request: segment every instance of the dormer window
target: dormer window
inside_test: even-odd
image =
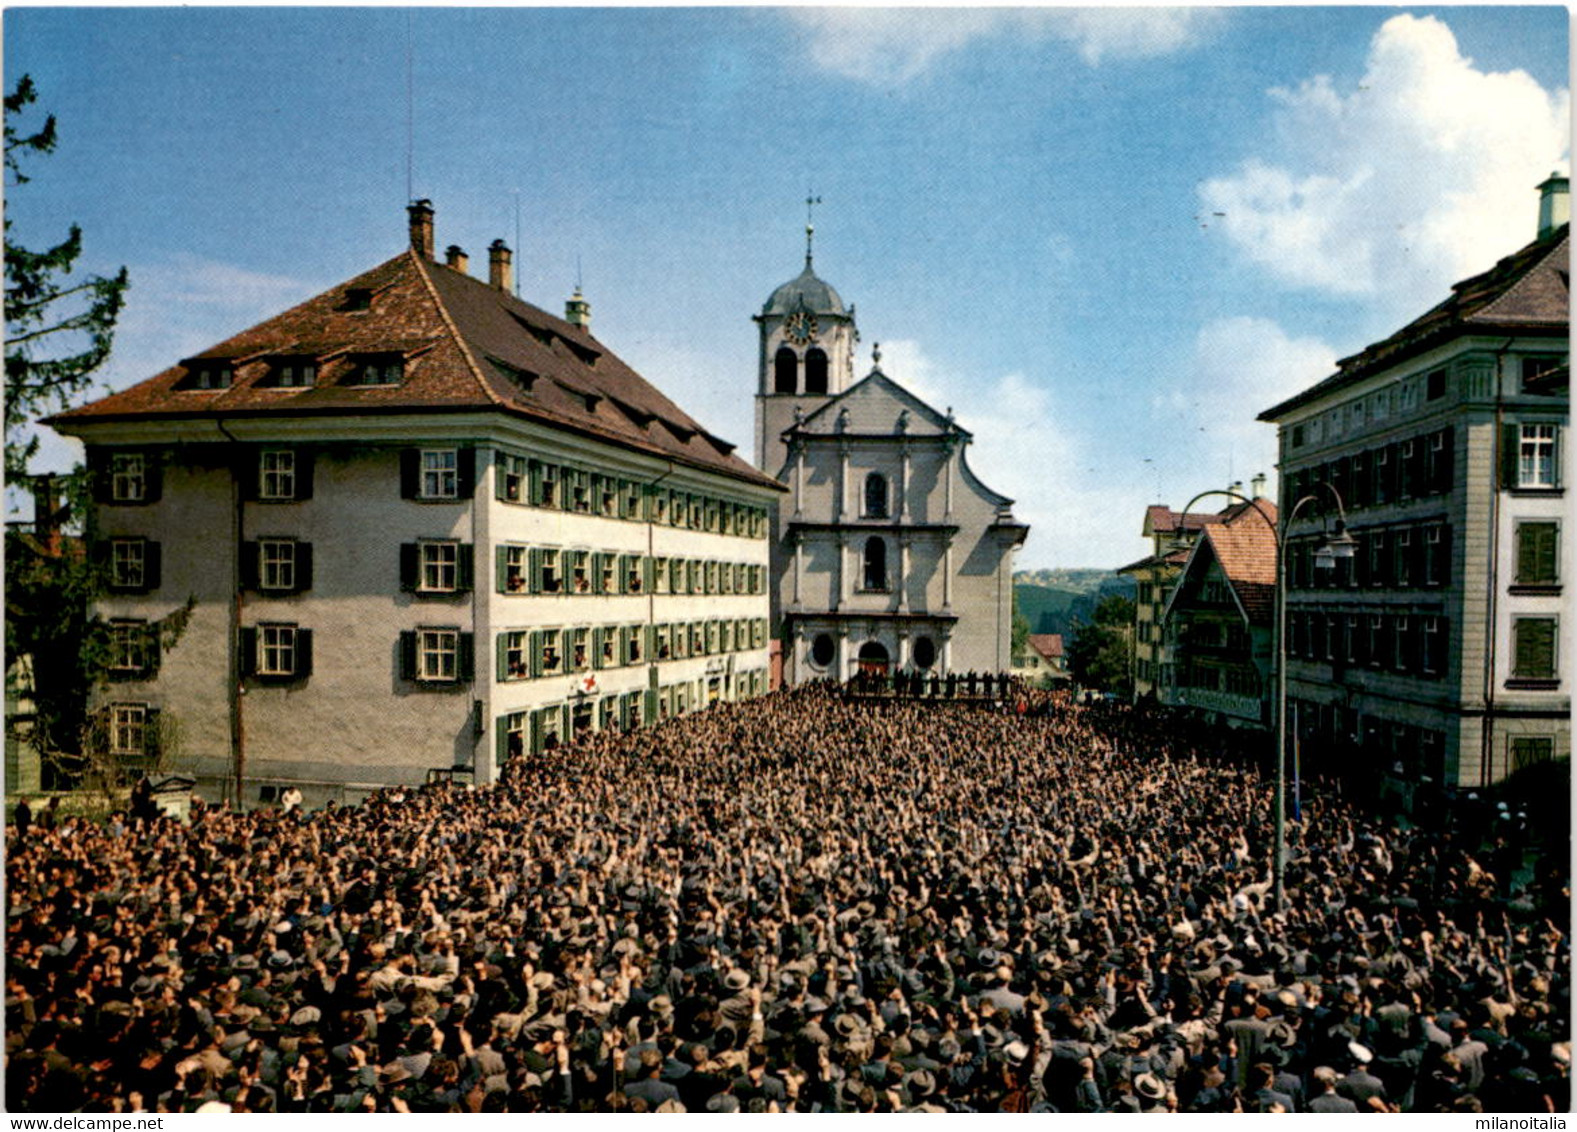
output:
[[[355,359],[351,384],[365,386],[387,386],[400,384],[403,378],[404,357],[400,355],[377,354],[379,355],[363,355]]]
[[[353,312],[366,311],[370,309],[373,293],[371,289],[365,288],[352,288],[347,291],[342,310]]]
[[[317,363],[315,358],[284,356],[273,360],[269,376],[269,384],[282,388],[303,388],[315,385],[317,377]]]
[[[187,363],[189,373],[187,388],[202,390],[221,390],[230,388],[233,382],[233,366],[227,358],[215,360],[195,360]]]

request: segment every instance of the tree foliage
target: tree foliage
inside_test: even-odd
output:
[[[4,227],[6,336],[4,414],[6,476],[13,480],[26,474],[28,463],[38,448],[38,437],[28,435],[27,427],[40,415],[67,407],[90,386],[93,375],[108,358],[129,279],[123,266],[112,279],[100,275],[72,276],[83,246],[81,228],[73,223],[64,242],[37,252],[13,241],[11,211],[8,206]],[[20,123],[38,96],[30,76],[24,75],[4,101],[5,168],[9,188],[28,183],[23,158],[54,152],[57,141],[56,120],[51,114],[37,130],[27,133]]]
[[[1090,621],[1077,623],[1068,653],[1069,672],[1080,685],[1113,693],[1126,698],[1132,693],[1133,633],[1135,602],[1121,595],[1109,595],[1096,605]]]

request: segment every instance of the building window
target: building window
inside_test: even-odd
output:
[[[590,552],[583,550],[570,551],[570,584],[573,593],[585,595],[592,592],[592,556]]]
[[[560,570],[560,550],[553,548],[543,548],[539,551],[538,592],[546,594],[556,594],[562,592],[564,583]]]
[[[825,669],[833,663],[835,652],[835,645],[831,636],[824,633],[816,636],[813,640],[810,655],[810,661],[815,667]]]
[[[779,348],[774,357],[774,394],[793,394],[797,392],[798,360],[794,351],[786,346]]]
[[[1513,620],[1513,678],[1520,680],[1550,681],[1557,678],[1557,622],[1555,618],[1537,617],[1520,617]]]
[[[260,625],[257,629],[256,675],[268,677],[293,677],[297,670],[297,627],[293,625]]]
[[[1421,618],[1420,670],[1425,675],[1436,675],[1440,673],[1443,656],[1442,619],[1434,616]]]
[[[915,667],[922,670],[928,670],[935,664],[937,657],[936,646],[932,639],[926,636],[921,636],[915,641],[912,652],[912,659]]]
[[[454,449],[423,449],[420,455],[420,468],[421,472],[420,493],[423,499],[458,499],[458,452]]]
[[[368,355],[357,360],[352,378],[352,384],[367,386],[387,386],[400,384],[403,378],[404,359],[397,355]]]
[[[1434,525],[1427,528],[1424,533],[1425,552],[1424,556],[1425,584],[1429,586],[1439,586],[1445,584],[1449,575],[1449,540],[1447,536],[1447,528],[1442,525]]]
[[[543,629],[537,636],[537,676],[555,676],[564,671],[564,654],[560,651],[559,641],[562,631],[558,629]]]
[[[528,633],[524,631],[510,631],[503,634],[501,680],[517,680],[527,678],[531,675],[528,650]]]
[[[823,350],[814,347],[806,352],[805,365],[806,374],[805,389],[806,394],[823,395],[829,390],[828,374],[828,357]]]
[[[1404,528],[1394,531],[1392,538],[1392,574],[1396,587],[1412,586],[1412,531]]]
[[[417,633],[417,679],[429,682],[456,682],[459,677],[459,631],[452,629],[419,629]]]
[[[1516,736],[1511,738],[1511,771],[1514,773],[1536,764],[1552,761],[1554,754],[1554,739],[1548,736]]]
[[[149,588],[147,564],[148,564],[150,544],[144,538],[119,538],[110,541],[110,588],[116,590],[137,591]]]
[[[423,542],[418,544],[420,549],[420,564],[419,589],[424,592],[455,592],[459,587],[459,544],[452,542]]]
[[[496,473],[499,477],[499,498],[505,501],[519,503],[525,501],[528,488],[528,467],[526,458],[500,453],[495,462]]]
[[[570,502],[569,509],[578,513],[591,513],[591,497],[589,472],[577,469],[567,469],[565,475],[569,490]]]
[[[314,358],[281,358],[274,361],[269,377],[271,385],[283,388],[295,388],[315,386],[317,375],[317,364]]]
[[[597,555],[598,566],[596,580],[597,592],[606,595],[617,594],[617,557],[609,552]]]
[[[630,665],[640,664],[642,658],[642,644],[644,633],[644,627],[640,625],[627,626],[624,632],[625,640],[625,664]]]
[[[560,506],[560,470],[554,465],[538,464],[535,496],[534,501],[537,506],[553,508]]]
[[[1440,399],[1445,396],[1447,385],[1447,370],[1439,369],[1429,373],[1426,378],[1426,399],[1431,401]]]
[[[864,490],[865,510],[865,518],[888,518],[888,483],[885,476],[873,471],[866,477]]]
[[[144,756],[148,750],[148,709],[146,705],[118,703],[110,706],[109,753],[116,756]]]
[[[1556,471],[1556,426],[1552,424],[1525,424],[1520,427],[1520,441],[1517,478],[1516,485],[1523,488],[1552,488],[1557,486]]]
[[[108,667],[112,676],[123,678],[144,678],[151,675],[154,668],[154,639],[148,623],[144,621],[115,621],[109,625],[109,654]]]
[[[189,364],[190,375],[188,387],[200,390],[221,390],[230,388],[233,382],[233,369],[229,361],[195,361]]]
[[[670,626],[664,624],[656,627],[655,636],[655,660],[664,661],[672,658],[672,631]]]
[[[872,537],[866,541],[863,554],[863,589],[870,592],[885,592],[888,588],[886,549],[885,541],[878,537]]]
[[[644,576],[644,564],[641,555],[625,555],[624,560],[625,593],[638,594],[643,592]]]
[[[113,454],[110,463],[110,497],[113,502],[122,503],[144,502],[147,492],[145,457],[142,453]]]
[[[570,663],[574,671],[583,671],[590,667],[591,660],[590,639],[590,630],[586,628],[576,628],[571,631]]]
[[[653,559],[653,577],[655,592],[660,595],[670,593],[672,588],[671,570],[669,560],[665,557],[658,557]]]
[[[518,758],[524,755],[528,738],[528,716],[526,712],[514,712],[504,717],[502,731],[502,752],[505,760]]]
[[[297,544],[293,539],[259,539],[258,544],[258,581],[260,590],[292,591],[296,588],[297,574],[296,566]]]
[[[1524,391],[1545,375],[1559,368],[1566,361],[1563,357],[1555,355],[1525,357],[1521,359],[1521,381]]]
[[[1555,585],[1558,581],[1558,523],[1546,521],[1517,523],[1515,532],[1516,544],[1516,582],[1520,585]]]
[[[295,453],[290,450],[265,450],[259,456],[259,499],[266,501],[294,500],[296,493],[296,470]]]
[[[651,521],[656,524],[663,525],[667,523],[669,515],[669,497],[666,491],[658,491],[653,495],[651,505]]]
[[[599,477],[599,486],[597,494],[598,502],[598,513],[605,517],[617,517],[619,502],[618,491],[618,481],[610,477]]]
[[[596,651],[598,656],[597,666],[604,668],[616,667],[618,663],[618,650],[617,639],[619,630],[615,627],[608,627],[597,630],[599,641]]]
[[[505,593],[519,593],[527,590],[529,576],[529,549],[522,546],[506,546],[503,551],[503,567],[502,588]]]

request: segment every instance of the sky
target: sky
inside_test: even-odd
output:
[[[1147,8],[7,8],[3,21],[7,88],[27,72],[60,130],[57,152],[28,161],[29,183],[5,190],[10,238],[35,249],[83,226],[83,271],[129,270],[132,288],[100,386],[119,390],[397,254],[407,243],[405,205],[412,196],[434,201],[437,245],[460,244],[483,273],[493,238],[514,245],[523,298],[558,314],[579,280],[599,339],[711,429],[750,453],[760,339],[751,315],[803,265],[807,195],[815,194],[815,270],[857,308],[862,376],[878,343],[884,372],[971,430],[970,467],[1032,526],[1018,568],[1115,567],[1143,556],[1142,511],[1266,473],[1274,490],[1274,430],[1254,417],[1447,296],[1451,282],[1485,269],[1535,237],[1538,183],[1570,163],[1568,15],[1564,7],[1305,7]],[[73,442],[51,437],[35,470],[70,466]]]

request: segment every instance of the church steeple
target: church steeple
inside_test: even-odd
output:
[[[760,327],[756,424],[756,465],[771,475],[779,472],[785,452],[780,434],[792,426],[796,409],[807,415],[853,384],[854,347],[858,339],[853,305],[846,306],[836,290],[814,273],[814,208],[822,199],[812,193],[805,200],[807,210],[805,266],[799,275],[775,289],[755,319]]]

